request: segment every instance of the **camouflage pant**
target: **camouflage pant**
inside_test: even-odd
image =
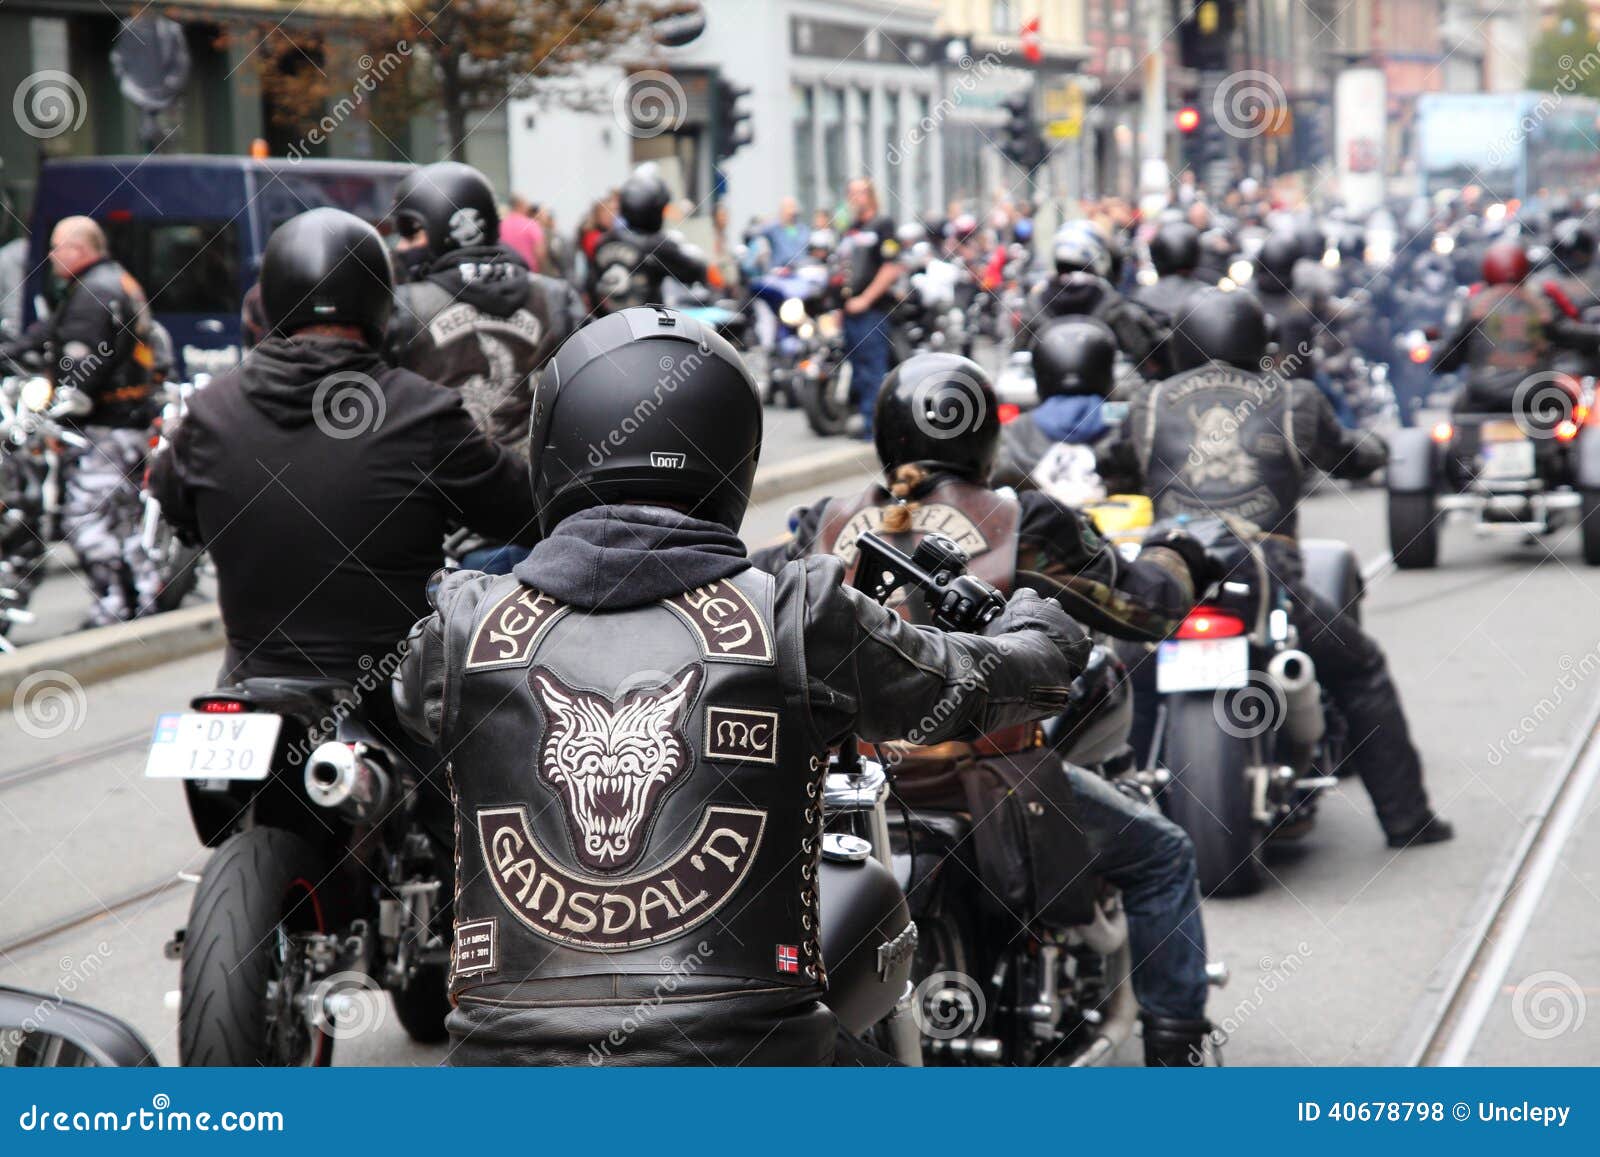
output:
[[[81,430],[90,446],[69,450],[64,466],[63,533],[84,569],[95,600],[88,617],[91,625],[105,625],[133,618],[143,609],[148,613],[161,586],[156,567],[142,546],[140,489],[148,446],[145,431],[91,426]]]

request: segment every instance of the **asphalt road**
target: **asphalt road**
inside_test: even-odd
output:
[[[1209,1014],[1229,1032],[1225,1060],[1232,1065],[1379,1064],[1404,1058],[1509,852],[1600,694],[1600,627],[1594,614],[1600,574],[1583,568],[1575,539],[1530,546],[1475,540],[1463,528],[1447,531],[1442,568],[1431,572],[1380,572],[1370,584],[1365,621],[1387,649],[1408,707],[1437,807],[1457,824],[1459,837],[1451,844],[1397,853],[1385,847],[1360,784],[1347,781],[1325,798],[1313,832],[1272,859],[1266,890],[1249,898],[1206,904],[1211,956],[1231,964],[1233,983],[1214,995]],[[0,719],[0,946],[71,915],[89,917],[70,929],[0,957],[0,981],[89,1001],[134,1022],[168,1062],[174,1062],[176,964],[163,958],[162,945],[183,922],[191,889],[184,883],[96,919],[99,909],[203,864],[176,784],[144,781],[142,737],[154,718],[210,684],[215,659],[201,657],[88,688],[81,701],[69,698],[50,738],[24,734],[10,715]],[[1600,820],[1591,799],[1471,1056],[1474,1063],[1571,1064],[1600,1060],[1600,1009],[1587,1008],[1600,990]],[[1366,562],[1380,559],[1385,548],[1381,492],[1329,488],[1307,500],[1304,534],[1347,539]],[[337,1046],[336,1063],[436,1064],[443,1051],[410,1045],[380,997],[368,1009],[376,1027]],[[745,537],[758,544],[782,532],[788,507],[820,490],[753,509]],[[38,769],[39,761],[100,748],[124,738],[126,745],[58,769]],[[1134,1045],[1120,1059],[1137,1064]]]

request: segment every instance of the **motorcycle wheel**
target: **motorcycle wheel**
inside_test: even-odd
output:
[[[207,864],[192,901],[182,950],[179,1038],[180,1063],[185,1066],[325,1066],[331,1064],[334,1036],[308,1024],[298,1010],[299,980],[287,966],[284,944],[294,933],[327,932],[315,885],[327,872],[322,856],[305,841],[284,830],[264,827],[244,830],[225,841]]]
[[[1439,519],[1433,494],[1429,492],[1413,493],[1391,493],[1388,497],[1388,530],[1391,555],[1399,569],[1428,569],[1438,564]]]
[[[203,550],[181,544],[173,539],[163,552],[160,563],[163,580],[161,589],[155,600],[155,608],[159,613],[178,609],[184,600],[195,588],[198,582],[198,569]]]
[[[446,968],[442,965],[427,965],[418,968],[405,988],[390,993],[397,1016],[411,1040],[424,1044],[438,1044],[449,1038],[444,1019],[450,1010]]]
[[[846,432],[853,410],[842,366],[821,380],[807,376],[797,390],[810,427],[818,436],[826,437],[839,436]]]
[[[1233,896],[1251,894],[1261,887],[1260,838],[1253,815],[1248,768],[1256,762],[1254,740],[1228,733],[1220,724],[1211,694],[1184,694],[1167,697],[1161,761],[1172,777],[1159,798],[1165,813],[1189,834],[1196,851],[1200,889],[1203,895]]]
[[[1592,566],[1600,565],[1600,490],[1583,490],[1581,497],[1581,539],[1583,560],[1586,564]]]

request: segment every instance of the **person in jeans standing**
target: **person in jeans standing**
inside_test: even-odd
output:
[[[853,223],[840,242],[840,254],[846,269],[845,299],[843,307],[846,355],[852,370],[851,393],[858,404],[864,425],[860,436],[870,441],[878,391],[892,361],[891,335],[893,300],[892,291],[902,272],[894,222],[881,213],[875,187],[867,177],[851,181],[847,193]]]

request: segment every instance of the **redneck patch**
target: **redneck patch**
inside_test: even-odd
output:
[[[621,871],[643,851],[642,833],[669,786],[691,765],[691,753],[681,727],[702,675],[699,665],[685,668],[660,688],[631,691],[618,700],[568,686],[552,672],[542,667],[531,670],[528,682],[546,720],[538,764],[539,776],[559,793],[576,855],[585,866],[598,871]]]
[[[768,710],[714,706],[706,708],[703,750],[708,759],[726,761],[753,761],[773,764],[777,763],[778,713]]]
[[[665,605],[679,615],[695,633],[703,656],[707,659],[770,665],[774,662],[773,649],[764,618],[746,595],[730,582],[719,581],[665,600]]]
[[[475,821],[491,883],[504,904],[520,922],[540,936],[583,950],[610,951],[635,948],[679,937],[713,915],[738,891],[758,853],[767,813],[759,810],[719,806],[706,807],[696,831],[672,858],[654,870],[625,878],[593,876],[561,868],[533,836],[523,806],[479,810]]]
[[[524,665],[530,660],[539,639],[550,626],[569,609],[541,592],[519,585],[490,608],[474,632],[464,670],[468,671],[492,669]]]

